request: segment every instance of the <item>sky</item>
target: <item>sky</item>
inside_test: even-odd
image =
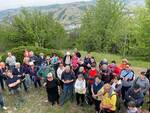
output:
[[[59,4],[64,3],[76,2],[81,1],[91,1],[89,0],[0,0],[0,11],[3,10],[15,8],[21,7],[34,6],[42,6],[47,5],[61,3]]]

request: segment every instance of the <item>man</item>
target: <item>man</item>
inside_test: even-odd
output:
[[[15,68],[13,68],[12,73],[14,75],[18,77],[23,84],[25,92],[27,92],[27,87],[25,77],[25,73],[23,73],[23,69],[18,61],[15,65]]]
[[[34,56],[34,52],[32,51],[29,52],[30,56],[30,62],[33,62],[36,66],[38,62],[38,58],[35,54]]]
[[[122,99],[124,100],[125,94],[132,85],[134,80],[134,73],[131,68],[129,64],[127,64],[125,68],[125,69],[122,70],[120,74],[120,78],[122,83],[122,87],[121,91],[122,95]]]
[[[40,53],[38,59],[38,66],[40,66],[45,63],[45,58],[44,53]]]
[[[65,69],[65,70],[62,74],[61,79],[64,84],[63,87],[63,92],[60,98],[60,105],[62,106],[64,103],[68,95],[68,98],[71,100],[73,100],[73,90],[75,78],[75,76],[74,72],[71,71],[70,66],[66,66]]]
[[[35,88],[39,87],[37,86],[41,87],[42,86],[41,83],[41,78],[37,76],[38,68],[38,66],[37,68],[33,62],[31,62],[29,63],[30,67],[29,72],[31,78],[34,83]]]
[[[74,48],[74,52],[78,58],[82,58],[81,57],[80,51],[79,53],[77,48]]]
[[[14,68],[16,61],[16,57],[12,55],[11,51],[10,53],[9,51],[7,55],[9,56],[5,59],[7,60],[5,61],[8,66],[8,68],[12,70]]]
[[[135,102],[137,108],[138,107],[142,106],[142,105],[144,101],[143,99],[144,99],[143,93],[142,93],[139,85],[137,84],[136,84],[128,90],[125,96],[125,103],[127,106],[127,103],[131,101]]]
[[[146,93],[149,89],[150,84],[148,79],[145,75],[146,71],[142,69],[140,75],[134,80],[133,85],[134,85],[138,84],[140,87],[140,89],[144,96],[145,94],[146,96]]]
[[[65,66],[68,65],[72,64],[71,63],[71,57],[72,59],[71,54],[68,50],[68,52],[66,52],[66,54],[63,59],[63,62]]]
[[[20,102],[23,102],[23,99],[21,95],[20,94],[20,90],[19,86],[21,82],[19,78],[17,76],[13,75],[11,70],[8,70],[6,73],[7,77],[8,77],[6,81],[7,84],[10,92],[13,96],[14,94],[14,101],[17,108],[19,104],[20,106]]]

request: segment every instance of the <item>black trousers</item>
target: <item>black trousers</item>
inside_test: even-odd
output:
[[[35,80],[34,83],[35,88],[37,88],[39,84],[39,87],[43,86],[41,85],[41,81],[39,80]]]
[[[115,113],[117,111],[110,111],[104,110],[100,113]]]
[[[0,77],[0,84],[3,91],[4,89],[4,81],[2,77]]]
[[[101,101],[99,100],[94,99],[95,108],[96,109],[94,110],[99,112],[100,110],[100,105]]]
[[[130,87],[128,87],[122,86],[121,92],[122,96],[122,100],[126,99],[125,98],[125,95],[128,90]]]
[[[81,104],[85,103],[84,102],[85,96],[85,94],[82,94],[76,93],[76,98],[77,104],[80,104],[80,98],[81,100]]]

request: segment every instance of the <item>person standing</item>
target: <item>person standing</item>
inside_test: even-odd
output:
[[[101,81],[101,77],[100,76],[96,76],[95,79],[94,83],[93,83],[91,88],[92,96],[94,100],[95,108],[96,113],[99,113],[100,109],[100,105],[101,101],[102,98],[100,98],[99,93],[98,93],[102,87],[103,87],[104,83],[105,82]]]
[[[45,81],[44,85],[46,88],[47,95],[48,97],[48,101],[51,102],[52,106],[55,105],[56,101],[58,105],[59,104],[59,100],[60,86],[58,80],[53,78],[53,77],[52,73],[48,73],[47,76],[46,83]]]
[[[81,58],[81,55],[77,48],[74,48],[74,52],[78,58]]]
[[[120,74],[120,77],[122,84],[121,92],[122,96],[122,100],[124,100],[125,96],[125,94],[132,85],[134,80],[134,73],[129,64],[127,64],[125,68],[125,69],[122,70]]]
[[[7,53],[8,57],[6,58],[6,62],[5,60],[7,67],[8,65],[8,68],[12,70],[15,66],[16,61],[16,57],[11,54],[13,53],[9,52]]]
[[[1,87],[0,89],[0,106],[3,110],[7,110],[7,107],[5,107],[4,102],[4,98],[3,97]]]
[[[74,73],[70,68],[70,66],[66,66],[65,69],[66,70],[62,73],[61,80],[63,81],[64,85],[63,86],[63,90],[62,94],[60,98],[60,105],[62,106],[67,98],[68,95],[68,100],[69,98],[72,102],[73,100],[73,91],[75,78],[76,78]]]
[[[141,70],[140,76],[139,76],[134,80],[133,85],[134,85],[138,84],[140,87],[140,89],[144,96],[145,94],[146,96],[146,92],[149,90],[150,84],[148,79],[145,75],[146,71],[145,70]]]
[[[79,105],[83,106],[84,102],[85,95],[86,91],[86,83],[83,75],[81,74],[79,74],[77,80],[75,82],[75,86],[74,84],[76,96],[77,105]],[[81,98],[81,102],[80,104],[80,100]]]
[[[25,78],[25,74],[23,73],[23,69],[18,61],[15,65],[15,68],[13,68],[12,73],[13,75],[18,76],[18,77],[23,85],[24,87],[25,92],[27,92],[27,87]]]
[[[17,76],[13,75],[11,70],[8,70],[6,73],[7,77],[8,77],[6,81],[7,84],[10,92],[14,97],[14,102],[17,108],[18,107],[19,107],[20,104],[24,101],[20,93],[20,88],[19,87],[21,82],[19,78]]]

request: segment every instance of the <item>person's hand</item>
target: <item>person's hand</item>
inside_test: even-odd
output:
[[[69,80],[65,80],[64,83],[69,83]]]
[[[21,77],[23,75],[18,75],[18,77]]]
[[[42,85],[45,87],[47,83],[46,82]]]
[[[91,66],[88,62],[87,67],[91,67]]]

